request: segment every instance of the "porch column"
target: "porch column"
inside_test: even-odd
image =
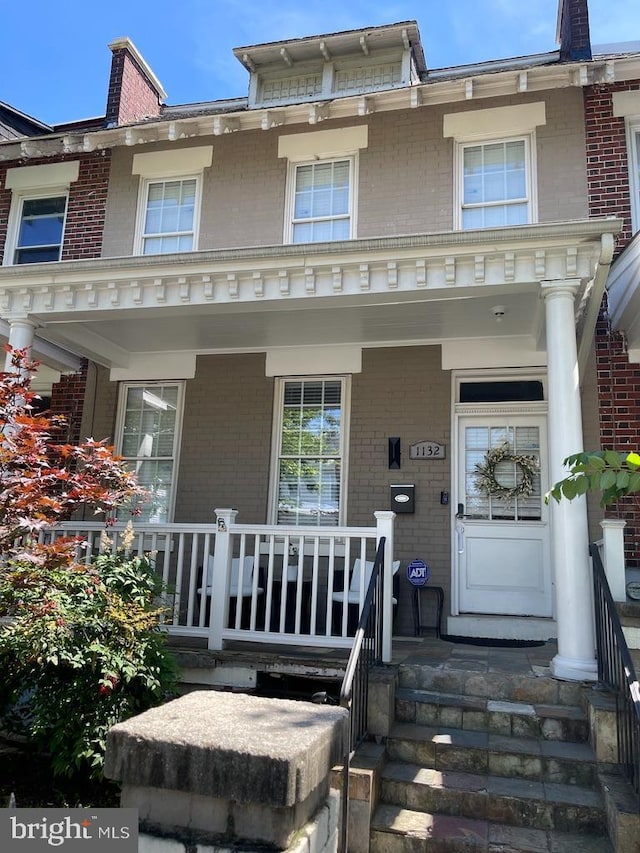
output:
[[[33,346],[36,324],[30,320],[23,317],[18,319],[9,319],[10,330],[8,343],[14,349],[28,349]],[[6,353],[4,371],[13,371],[11,353]]]
[[[588,548],[588,532],[586,498],[582,496],[571,500],[551,501],[552,543],[558,641],[558,652],[551,662],[553,676],[568,680],[597,680],[593,618],[592,576]],[[575,327],[574,298],[578,288],[579,280],[541,282],[545,305],[548,371],[549,440],[550,475],[552,484],[566,476],[563,460],[568,456],[583,451],[583,441],[579,376]]]

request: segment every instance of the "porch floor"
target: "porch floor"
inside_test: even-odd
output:
[[[401,664],[436,666],[441,669],[481,672],[504,672],[516,675],[531,676],[549,675],[549,663],[557,651],[557,642],[550,640],[539,646],[516,647],[488,646],[451,642],[431,636],[418,637],[393,637],[392,665],[397,666]],[[203,668],[244,664],[273,671],[279,670],[312,674],[343,674],[349,651],[342,649],[320,649],[293,645],[284,646],[244,642],[229,642],[225,650],[216,652],[207,650],[205,639],[169,636],[169,645],[175,652],[181,666]]]

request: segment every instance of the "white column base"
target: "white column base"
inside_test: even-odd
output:
[[[597,681],[598,674],[597,663],[595,659],[575,659],[556,654],[550,663],[550,669],[553,676],[559,679],[571,681]]]

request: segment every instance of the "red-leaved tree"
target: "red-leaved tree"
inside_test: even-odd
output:
[[[121,460],[105,442],[88,439],[79,445],[57,443],[56,438],[61,434],[64,420],[61,416],[38,414],[34,405],[37,396],[31,389],[31,378],[39,363],[30,360],[26,350],[5,347],[11,355],[12,370],[0,373],[0,559],[6,560],[25,555],[25,539],[30,544],[44,527],[65,519],[81,506],[88,506],[96,513],[104,513],[108,522],[111,511],[124,504],[134,505],[145,497],[145,492],[137,483],[135,475],[126,469]],[[30,549],[30,558],[47,559],[47,549]],[[59,554],[59,545],[53,552]]]

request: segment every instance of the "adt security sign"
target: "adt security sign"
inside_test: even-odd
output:
[[[407,577],[411,584],[418,587],[423,586],[427,583],[430,573],[429,568],[425,562],[419,559],[411,561],[407,568]]]

